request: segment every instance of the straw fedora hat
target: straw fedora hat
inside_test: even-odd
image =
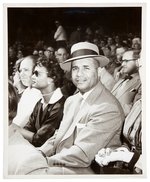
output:
[[[70,69],[71,67],[71,62],[75,60],[86,58],[93,58],[99,62],[100,67],[104,67],[105,66],[109,63],[109,59],[106,57],[102,55],[99,55],[99,50],[97,46],[95,44],[87,42],[81,42],[74,44],[71,48],[71,58],[66,60],[64,63],[69,64],[70,62]]]

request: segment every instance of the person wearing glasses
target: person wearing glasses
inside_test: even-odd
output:
[[[94,167],[98,164],[95,164],[97,163],[103,168],[99,168],[101,172],[105,173],[109,170],[110,173],[111,171],[111,174],[120,174],[124,173],[129,174],[141,174],[143,173],[143,169],[142,165],[143,161],[142,146],[142,102],[141,97],[138,96],[135,102],[134,103],[132,108],[130,112],[126,118],[123,126],[122,135],[122,146],[118,148],[114,149],[110,148],[104,148],[102,149],[96,154],[95,159],[96,163],[94,161],[93,164],[93,169],[94,171]],[[142,81],[142,71],[141,58],[138,58],[136,62],[136,66],[137,66],[141,81]],[[120,167],[118,164],[119,170],[117,167],[117,163],[121,163],[120,162],[122,163]],[[138,92],[135,97],[140,94]],[[112,165],[113,163],[113,167],[112,169]],[[141,90],[141,88],[138,89]]]
[[[63,79],[63,72],[59,66],[55,64],[50,63],[48,59],[44,56],[40,58],[39,58],[32,75],[32,87],[37,89],[41,91],[42,95],[42,99],[39,100],[35,106],[33,111],[30,117],[28,122],[24,127],[24,128],[15,126],[17,127],[16,128],[23,136],[26,139],[33,145],[36,147],[40,147],[44,142],[54,134],[55,130],[59,128],[60,123],[62,119],[63,113],[63,109],[64,103],[66,99],[61,91],[60,87],[62,87]]]
[[[44,50],[44,55],[49,59],[53,58],[54,56],[54,48],[50,46],[49,45],[45,51]]]
[[[132,50],[131,50],[124,53],[122,59],[122,63],[121,65],[122,67],[120,71],[122,75],[124,75],[114,86],[111,92],[117,98],[121,104],[124,111],[126,117],[128,115],[132,107],[134,98],[138,90],[141,86],[141,83],[136,62],[138,58],[138,55]]]
[[[32,149],[35,153],[26,151],[22,154],[20,154],[22,143],[18,146],[17,151],[13,152],[14,148],[10,146],[9,150],[11,150],[9,157],[10,157],[9,168],[9,174],[48,175],[53,174],[57,175],[72,174],[94,174],[90,167],[91,163],[94,158],[96,153],[103,147],[121,146],[120,135],[124,118],[124,114],[119,102],[103,85],[99,79],[99,67],[103,67],[107,65],[109,61],[109,59],[99,54],[99,51],[97,46],[91,43],[85,42],[80,42],[73,45],[71,49],[71,59],[66,60],[64,64],[68,63],[71,67],[72,80],[76,87],[78,88],[79,92],[72,96],[68,97],[64,106],[63,117],[59,129],[40,147]],[[42,86],[45,82],[52,81],[52,77],[46,77],[46,73],[41,73],[39,78],[33,75],[33,86],[39,85],[38,88],[43,88]],[[37,66],[34,71],[48,71],[46,68]],[[12,153],[15,153],[16,158],[12,158]],[[41,85],[39,82],[42,75],[43,75]],[[41,89],[42,94],[48,94],[43,90]]]

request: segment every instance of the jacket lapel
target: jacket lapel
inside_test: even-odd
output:
[[[113,93],[120,85],[121,84],[123,83],[124,79],[120,79],[114,86],[111,92]]]
[[[77,114],[73,119],[72,117],[72,121],[70,122],[72,122],[67,128],[68,129],[64,131],[66,132],[62,135],[60,136],[59,134],[59,141],[58,139],[59,143],[61,140],[61,142],[65,140],[71,136],[75,129],[76,124],[86,115],[87,115],[88,112],[91,107],[92,103],[96,102],[94,101],[98,99],[96,98],[99,97],[102,92],[103,85],[98,84],[96,87],[91,93],[85,101],[81,108]],[[66,128],[67,124],[64,122],[65,123],[64,126]],[[77,102],[77,104],[79,108],[79,104]],[[74,111],[75,113],[75,108]]]
[[[129,82],[127,82],[125,87],[120,91],[117,97],[119,98],[120,97],[126,92],[129,90],[131,90],[133,88],[138,86],[139,84],[140,86],[140,80],[138,75],[137,75],[130,80],[127,81]]]
[[[80,109],[76,116],[73,118],[73,121],[67,132],[65,134],[63,138],[61,139],[64,140],[66,139],[69,138],[69,135],[70,137],[72,133],[73,133],[77,123],[80,122],[81,118],[86,114],[87,114],[90,107],[89,106],[87,103],[85,103],[82,105],[82,109]]]
[[[58,142],[59,144],[59,142],[67,132],[74,121],[74,116],[76,112],[77,108],[78,109],[80,103],[80,99],[79,92],[73,99],[72,101],[71,99],[71,106],[70,104],[66,105],[67,114],[65,114],[62,121],[59,129],[58,132],[55,142],[55,144],[56,146]]]

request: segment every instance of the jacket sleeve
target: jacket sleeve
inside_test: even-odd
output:
[[[64,166],[73,167],[88,167],[91,163],[91,162],[94,158],[95,155],[101,148],[108,147],[113,140],[113,145],[117,145],[119,146],[121,145],[120,138],[120,134],[122,126],[122,119],[121,114],[114,105],[103,104],[103,106],[96,106],[92,108],[91,113],[89,116],[87,124],[85,124],[85,126],[79,130],[73,145],[69,148],[65,148],[56,154],[48,158],[49,167],[57,164]]]
[[[38,147],[39,150],[43,152],[46,156],[50,156],[54,155],[55,151],[55,149],[54,144],[56,140],[57,134],[59,132],[59,128],[57,131],[56,129],[54,135],[47,140],[46,141],[41,147]],[[68,104],[68,100],[69,102],[70,98],[67,98],[64,104],[63,116],[64,114],[65,116],[65,111],[67,111],[66,107]],[[63,123],[63,120],[62,120],[60,125],[64,124]]]
[[[53,135],[56,129],[58,129],[59,126],[62,119],[63,113],[63,104],[60,104],[59,102],[55,104],[50,112],[49,116],[48,117],[43,123],[39,130],[34,134],[33,138],[32,143],[35,147],[39,147],[49,138]]]

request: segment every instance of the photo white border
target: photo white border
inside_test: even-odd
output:
[[[147,18],[143,20],[144,25],[142,25],[142,41],[143,49],[145,53],[143,53],[143,59],[148,61],[148,42],[149,38],[147,41],[148,33],[148,29],[150,26],[148,22],[149,16],[148,11],[149,3],[145,1],[141,2],[140,0],[140,3],[136,1],[132,3],[128,3],[128,1],[127,0],[123,3],[122,3],[115,1],[118,3],[113,3],[109,1],[109,4],[103,3],[102,3],[102,7],[104,6],[108,7],[119,6],[127,5],[126,3],[130,4],[129,6],[135,5],[135,6],[139,5],[140,6],[145,2],[147,6],[145,9],[144,16]],[[2,92],[2,97],[1,102],[4,98],[5,103],[7,100],[6,95],[7,81],[3,77],[5,73],[2,72],[7,68],[7,64],[4,64],[2,67],[1,65],[2,71],[0,69],[0,78],[2,78],[1,84],[2,83],[4,83],[4,88]],[[146,133],[145,137],[143,134],[144,142],[144,148],[146,148],[145,152],[147,151],[148,147],[148,142],[146,142],[148,139],[148,135],[147,137],[148,132],[150,132],[148,129],[149,124],[147,119],[143,113],[144,117],[144,122],[146,119],[146,123],[144,123],[146,128]],[[147,84],[145,76],[144,79],[144,84],[141,86],[144,87],[143,100],[144,98],[143,102],[144,112],[147,98],[146,92]],[[3,114],[4,121],[2,120],[2,125],[4,122],[6,120],[4,119],[8,117],[3,113],[6,113],[7,112],[7,108],[5,108],[5,112],[3,112],[3,109],[4,105],[2,105],[2,109],[0,109],[2,112],[1,117]],[[146,72],[146,76],[147,78],[148,69],[149,67],[147,61],[143,69],[144,71],[143,70],[144,76]],[[95,4],[95,6],[94,5],[94,4],[87,1],[85,2],[89,3],[89,8],[93,4],[93,7],[96,7],[98,5],[101,3],[100,1]],[[36,7],[41,7],[43,6],[40,1],[36,1],[32,3],[41,3]],[[48,3],[46,2],[47,3],[43,5],[46,6],[44,5],[58,6],[58,4],[54,4]],[[0,132],[0,137],[3,138],[3,128],[5,127],[1,126],[2,132]],[[4,49],[7,47],[4,42],[6,41],[4,41],[1,47]],[[109,178],[115,178],[115,180],[119,180],[118,179],[111,175],[109,175]],[[24,5],[21,3],[20,5],[19,1],[16,5],[17,6]],[[5,33],[3,32],[4,33],[3,38],[1,33],[1,40],[3,40]],[[81,7],[86,5],[84,4],[78,4]],[[71,176],[71,178],[77,179],[76,176]],[[3,56],[1,60],[8,60],[5,58]],[[36,4],[28,4],[29,6],[30,7]],[[0,54],[2,55],[6,53],[6,49],[4,52]],[[145,164],[147,169],[147,171],[149,171],[147,167],[148,167],[148,164]],[[147,156],[147,161],[150,161],[148,155]],[[128,180],[129,178],[127,179],[128,175],[125,175],[126,179],[125,180]],[[70,6],[76,5],[71,3],[69,6],[72,5]],[[143,27],[147,26],[146,30],[144,29],[143,28]],[[91,179],[91,177],[90,176],[86,176],[86,177]],[[101,177],[100,178],[98,174],[98,179],[101,180]],[[137,182],[137,179],[132,179],[132,181],[136,180]],[[2,23],[1,25],[4,26],[6,25]],[[147,180],[148,178],[148,173],[146,178]],[[62,4],[63,7],[63,5],[66,6],[66,4]],[[2,146],[3,145],[3,140],[1,145]],[[56,178],[58,177],[54,176],[52,177]],[[27,6],[27,4],[23,4],[26,6]],[[2,156],[3,155],[3,151],[0,152],[2,152]],[[43,4],[45,1],[42,1]],[[7,142],[5,141],[4,141],[5,144]],[[105,177],[103,176],[102,176],[103,179]],[[65,3],[69,3],[67,2],[65,1]],[[137,3],[136,5],[133,3]],[[6,94],[3,95],[3,92],[4,93]],[[3,179],[3,175],[2,173],[2,177]],[[52,178],[50,177],[48,176],[48,178]],[[96,3],[94,1],[91,1],[93,2]],[[2,159],[1,161],[3,160],[3,156]],[[107,174],[106,179],[108,176]],[[59,6],[61,6],[60,3]],[[40,176],[36,177],[39,178],[39,177]],[[83,176],[84,178],[85,178],[85,176]],[[8,0],[7,3],[9,2]],[[11,6],[11,1],[10,4]],[[146,12],[146,17],[145,15]],[[2,27],[1,30],[3,29]],[[3,165],[2,168],[3,170]],[[33,182],[33,177],[32,180]],[[65,181],[67,180],[66,178]]]

